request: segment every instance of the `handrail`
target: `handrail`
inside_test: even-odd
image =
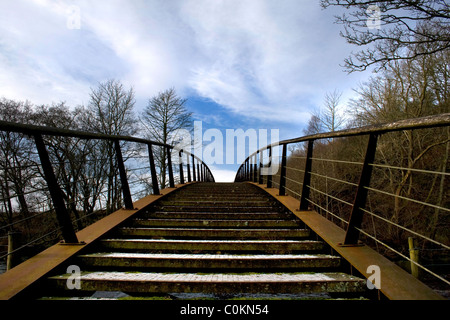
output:
[[[83,139],[94,139],[109,140],[116,141],[116,140],[140,143],[149,144],[165,147],[174,148],[174,146],[146,139],[131,136],[119,135],[114,135],[76,130],[29,124],[17,123],[0,120],[0,131],[6,131],[15,132],[32,135],[37,134],[47,135],[52,136],[58,136],[71,137]]]
[[[84,139],[96,139],[100,140],[123,141],[147,144],[174,149],[175,146],[147,139],[123,135],[111,135],[107,134],[75,130],[29,124],[16,123],[0,120],[0,131],[5,131],[21,133],[29,135],[41,134],[42,135],[70,137]],[[183,149],[179,151],[193,156],[196,160],[201,161],[201,164],[208,166],[200,158]]]
[[[363,215],[368,213],[373,217],[378,218],[379,216],[371,212],[366,208],[369,191],[375,191],[370,186],[373,168],[381,168],[405,170],[411,169],[411,172],[432,173],[439,174],[443,177],[449,176],[447,172],[439,172],[394,166],[374,164],[375,154],[377,152],[378,138],[387,133],[402,131],[443,127],[450,127],[450,113],[446,113],[418,118],[401,120],[396,122],[372,125],[331,132],[321,133],[284,140],[268,145],[253,152],[243,161],[236,174],[235,181],[250,181],[255,183],[264,184],[262,169],[272,166],[272,148],[277,147],[282,148],[280,172],[276,174],[267,170],[265,176],[268,188],[272,188],[272,183],[276,184],[279,189],[279,196],[286,195],[286,190],[301,200],[299,210],[306,211],[315,206],[328,213],[336,215],[327,209],[323,208],[320,203],[310,196],[310,191],[327,199],[348,205],[350,212],[347,220],[337,216],[346,226],[345,239],[342,240],[343,245],[350,246],[358,245],[360,233],[367,234],[362,229]],[[339,160],[319,159],[313,156],[314,142],[319,140],[351,137],[364,136],[369,136],[363,162],[352,162]],[[312,163],[318,160],[324,160],[337,163],[342,166],[351,163],[360,166],[359,181],[347,181],[342,178],[331,176],[327,172],[320,174],[312,171]],[[324,179],[338,183],[343,182],[350,188],[354,188],[354,198],[352,203],[348,202],[348,193],[346,200],[340,199],[335,195],[330,194],[325,190],[318,190],[311,182],[312,178],[317,179]],[[287,146],[290,144],[306,142],[305,155],[301,160],[305,163],[303,168],[293,168],[287,165]],[[404,200],[410,201],[415,204],[428,207],[432,210],[441,210],[449,213],[450,209],[437,205],[405,197],[392,193],[385,193],[384,194]],[[420,235],[421,239],[438,245],[444,250],[448,250],[450,246],[431,239],[424,235]],[[294,169],[295,173],[304,176],[298,181],[288,176],[286,169]],[[300,191],[296,191],[286,186],[287,182],[300,186]],[[443,137],[443,140],[433,145],[450,144],[450,139]],[[265,151],[268,151],[269,164],[263,165]],[[415,236],[419,233],[402,226],[401,230],[406,230]],[[384,243],[375,237],[368,237],[383,245]],[[438,278],[450,285],[450,282],[434,274]],[[279,177],[279,182],[272,181],[275,176]],[[427,268],[421,265],[422,269],[428,272]],[[389,220],[380,217],[384,222]],[[392,222],[393,226],[398,227],[396,223]],[[412,265],[418,263],[411,260]],[[398,252],[394,248],[392,252]]]
[[[314,140],[337,138],[375,134],[380,135],[384,133],[391,132],[413,129],[423,129],[427,128],[448,126],[450,123],[450,113],[444,113],[446,114],[433,115],[419,118],[400,120],[395,122],[371,125],[348,129],[310,135],[284,140],[270,144],[250,154],[249,158],[255,155],[259,152],[267,149],[270,145],[271,147],[288,144],[304,142]]]
[[[0,131],[13,132],[28,135],[34,138],[35,145],[40,159],[41,165],[51,198],[64,241],[67,243],[76,243],[78,242],[70,216],[68,212],[62,196],[62,192],[55,175],[51,161],[44,141],[43,136],[47,136],[68,137],[91,140],[107,140],[113,142],[121,184],[125,209],[133,209],[133,203],[121,149],[120,141],[124,141],[148,145],[148,152],[153,190],[153,194],[159,195],[160,193],[158,185],[157,176],[153,153],[152,146],[158,146],[163,148],[167,148],[168,162],[169,183],[170,187],[175,187],[171,155],[171,149],[177,149],[174,146],[146,139],[136,137],[121,135],[113,135],[74,130],[29,124],[16,123],[0,120]],[[192,158],[193,173],[194,181],[214,181],[213,175],[210,169],[200,158],[189,152],[181,149],[179,153],[180,182],[184,182],[183,162],[182,153],[185,152],[187,159],[188,182],[191,182],[191,178],[189,166],[189,158]],[[196,161],[197,167],[198,177],[195,177],[195,172],[194,165]]]

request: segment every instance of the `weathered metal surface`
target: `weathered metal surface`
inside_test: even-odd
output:
[[[167,151],[168,163],[167,168],[168,166],[169,180],[169,184],[170,188],[174,188],[175,186],[174,181],[174,177],[172,163],[171,152],[169,147],[167,147]]]
[[[193,181],[197,181],[196,174],[195,164],[195,160],[194,155],[191,155],[192,159],[192,168],[193,174],[192,179]]]
[[[312,160],[313,150],[314,140],[308,141],[307,155],[304,172],[304,177],[302,186],[302,190],[300,204],[300,210],[307,210],[308,208],[308,201],[310,192],[310,188],[309,187],[311,183]]]
[[[183,150],[180,150],[179,153],[179,172],[180,184],[184,184],[184,176],[183,163],[182,158]]]
[[[416,129],[421,129],[433,127],[441,127],[450,125],[450,113],[443,114],[411,119],[402,120],[390,123],[373,125],[350,129],[312,135],[291,139],[281,141],[279,144],[289,143],[297,143],[311,140],[326,139],[341,137],[346,137],[371,134],[382,134],[388,132]]]
[[[125,210],[121,209],[113,213],[101,220],[87,227],[76,234],[78,239],[82,244],[64,244],[66,245],[57,244],[49,248],[29,259],[3,274],[0,275],[0,300],[8,300],[20,294],[28,287],[35,283],[55,268],[72,257],[101,236],[137,213],[153,202],[177,189],[169,188],[161,191],[161,195],[150,195],[134,203],[135,210]]]
[[[287,155],[286,157],[287,149],[287,145],[285,144],[283,144],[282,152],[281,169],[280,176],[279,191],[279,195],[281,195],[281,196],[285,195],[286,187],[286,169]]]
[[[366,153],[357,189],[354,201],[344,242],[345,245],[358,244],[359,234],[359,230],[361,226],[364,214],[363,209],[365,208],[368,191],[366,188],[370,185],[372,170],[370,163],[373,163],[375,157],[377,142],[377,134],[370,134],[367,146]],[[307,208],[300,208],[301,210]]]
[[[272,164],[272,148],[270,145],[268,148],[269,156],[269,160],[268,167],[271,168]],[[272,187],[272,175],[270,174],[266,176],[267,178],[267,187],[270,188]]]
[[[251,292],[268,293],[302,293],[319,292],[324,295],[333,292],[343,294],[356,293],[358,297],[366,295],[365,281],[358,276],[341,273],[340,258],[325,248],[323,241],[310,240],[310,230],[281,205],[275,205],[271,209],[282,216],[281,220],[291,223],[294,218],[297,225],[279,226],[276,219],[246,221],[248,214],[246,203],[258,197],[265,202],[269,195],[250,184],[232,184],[196,183],[175,193],[145,209],[142,213],[120,225],[84,251],[46,277],[43,283],[48,290],[43,297],[71,294],[66,284],[69,274],[62,274],[65,266],[75,263],[83,270],[81,277],[81,290],[117,290],[127,292],[223,292],[230,289],[237,294],[245,293],[251,287]],[[207,208],[214,209],[214,199],[207,200],[206,206],[196,209],[207,214],[203,220],[193,220],[189,211],[180,211],[180,218],[175,218],[172,212],[167,210],[166,201],[202,203],[195,198],[197,193],[202,199],[219,196],[219,202],[223,202],[222,195],[241,194],[242,207],[222,216],[223,221],[217,221]],[[162,219],[154,219],[153,213],[168,213],[163,224],[170,222],[171,226],[160,226]],[[240,214],[238,226],[227,226],[235,223],[229,216]],[[106,242],[118,250],[107,250]],[[64,291],[51,290],[54,284]],[[194,222],[195,226],[185,224]],[[198,277],[199,269],[203,274]],[[123,233],[130,233],[131,238]],[[278,202],[271,199],[269,203]],[[219,252],[225,249],[230,252]]]
[[[278,189],[266,188],[264,184],[258,186],[274,197],[289,209],[330,246],[344,259],[350,263],[356,270],[366,277],[371,276],[368,273],[368,267],[374,265],[379,266],[381,273],[381,285],[380,290],[383,295],[392,300],[442,300],[444,298],[395,264],[367,246],[342,246],[345,236],[345,231],[333,223],[317,213],[313,211],[298,211],[300,201],[290,196],[279,197],[277,193]]]
[[[62,192],[55,176],[51,162],[45,145],[41,134],[35,134],[34,137],[41,164],[53,204],[55,211],[58,223],[60,227],[63,238],[67,243],[77,243],[78,240],[71,222],[70,216],[63,199]]]
[[[153,194],[155,195],[159,195],[160,193],[159,187],[158,180],[154,158],[152,147],[152,144],[148,143],[148,151],[150,167],[151,172],[152,184]]]
[[[130,210],[133,209],[133,204],[129,186],[127,176],[120,145],[120,141],[116,140],[114,142],[115,153],[116,151],[117,163],[121,182],[121,186],[125,208]]]
[[[249,155],[246,161],[259,151],[264,150],[270,147],[274,147],[287,144],[298,143],[314,140],[327,139],[343,137],[360,136],[362,135],[375,134],[379,135],[388,132],[392,132],[405,130],[420,129],[449,126],[450,124],[450,113],[444,113],[446,114],[433,115],[420,118],[407,119],[385,124],[378,124],[361,127],[311,135],[279,141],[266,146]]]
[[[72,137],[82,139],[95,139],[115,141],[124,141],[148,144],[164,147],[171,149],[175,148],[173,146],[150,140],[131,136],[116,135],[112,135],[82,131],[51,127],[47,126],[42,126],[27,124],[16,123],[0,120],[0,131],[6,131],[24,133],[33,136],[37,134],[44,135],[66,137]],[[205,164],[196,156],[192,154],[190,155],[203,164]]]

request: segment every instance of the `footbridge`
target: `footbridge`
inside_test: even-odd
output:
[[[116,298],[136,299],[157,298],[172,299],[207,298],[226,299],[234,297],[247,298],[331,299],[338,298],[413,300],[449,299],[449,217],[448,168],[450,141],[450,113],[297,138],[266,146],[250,155],[240,166],[234,182],[215,183],[213,173],[199,157],[169,145],[138,138],[53,128],[0,121],[2,151],[1,184],[0,256],[7,264],[7,271],[0,275],[0,299],[94,299],[114,293]]]

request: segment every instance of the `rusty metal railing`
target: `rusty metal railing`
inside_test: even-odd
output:
[[[0,169],[2,183],[0,187],[0,210],[4,209],[9,205],[12,212],[11,202],[20,197],[28,197],[43,198],[38,201],[34,199],[35,206],[42,208],[32,210],[27,216],[19,219],[12,217],[11,221],[0,220],[0,239],[7,237],[6,232],[13,230],[15,225],[22,223],[29,223],[31,219],[42,216],[50,212],[56,212],[57,228],[13,250],[15,252],[51,234],[59,231],[65,243],[78,243],[74,225],[79,219],[72,219],[71,215],[79,209],[72,203],[67,203],[64,199],[57,171],[63,166],[71,159],[56,159],[50,155],[48,149],[54,147],[49,139],[76,139],[68,142],[75,145],[81,141],[106,141],[110,143],[114,152],[114,161],[117,166],[118,177],[111,177],[117,180],[116,186],[121,188],[121,200],[125,209],[133,209],[133,197],[151,193],[156,195],[160,195],[160,187],[164,188],[164,185],[160,186],[155,159],[154,148],[165,148],[168,159],[167,165],[168,187],[175,187],[175,184],[196,181],[215,181],[212,173],[206,164],[198,157],[184,150],[178,150],[173,146],[145,139],[130,136],[112,135],[8,122],[0,120],[0,132],[21,134],[28,144],[34,145],[32,153],[28,157],[34,157],[37,161],[22,168],[17,166],[11,169],[18,171],[31,167],[38,173],[29,183],[35,185],[24,189],[21,193],[13,190],[4,190],[3,186],[9,187],[10,182],[6,170]],[[123,150],[124,144],[134,144],[139,147],[133,148],[134,152],[124,157]],[[111,191],[103,189],[97,191],[98,198]],[[139,191],[137,185],[144,183],[149,190]],[[7,254],[0,249],[0,260],[11,254],[11,249]],[[78,181],[66,181],[67,184],[74,184],[82,182]],[[100,159],[83,160],[88,161],[100,161]],[[178,153],[177,157],[172,158],[174,152]],[[85,177],[85,181],[95,177]],[[125,166],[126,161],[131,165]],[[100,207],[95,211],[101,211]],[[67,209],[70,205],[72,210]]]
[[[418,248],[396,248],[390,243],[407,234],[422,240],[421,250],[433,250],[449,258],[450,247],[448,232],[445,228],[439,236],[414,229],[418,219],[429,219],[435,226],[448,220],[450,211],[448,189],[449,167],[444,163],[438,168],[426,168],[425,154],[430,160],[441,156],[444,162],[449,162],[448,150],[450,143],[450,113],[386,123],[333,132],[322,133],[281,141],[257,150],[244,161],[238,170],[235,178],[235,182],[250,181],[279,189],[279,195],[290,195],[300,200],[299,210],[316,210],[346,230],[345,237],[342,241],[343,245],[357,245],[362,234],[367,241],[372,241],[377,248],[382,247],[410,261],[412,267],[418,267],[450,285],[450,281],[430,270],[424,265],[408,257],[407,251]],[[409,160],[400,159],[394,164],[388,163],[397,161],[385,155],[400,147],[393,141],[401,135],[407,137],[406,141],[410,143],[421,130],[423,139],[418,142],[423,148],[415,154],[398,154]],[[420,181],[429,181],[433,189],[426,191],[420,191]],[[398,212],[406,212],[411,215],[403,225],[398,216]],[[380,235],[387,230],[396,235],[393,240]],[[396,190],[389,190],[388,184],[394,185],[396,176],[399,182]],[[410,196],[412,190],[423,198],[416,198]],[[417,163],[425,163],[424,168],[414,168]],[[447,152],[432,152],[439,147]],[[439,184],[441,192],[433,192]],[[435,140],[440,133],[442,139]],[[412,177],[419,181],[415,185]],[[428,175],[432,178],[423,177],[418,175]],[[432,203],[429,199],[433,199],[438,203]],[[427,214],[418,215],[416,211]],[[281,158],[277,162],[275,155]],[[407,165],[398,164],[406,161]],[[381,160],[376,161],[377,155]],[[279,170],[272,170],[278,166]]]

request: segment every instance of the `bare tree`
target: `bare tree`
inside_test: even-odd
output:
[[[141,121],[145,130],[145,134],[147,138],[165,144],[173,144],[175,137],[171,136],[176,130],[190,128],[192,127],[192,112],[188,112],[185,106],[187,100],[178,97],[174,87],[162,92],[150,99],[142,115]],[[161,186],[165,188],[166,184],[167,162],[168,157],[166,148],[159,148],[155,155],[155,159],[160,169],[160,175],[159,175]]]
[[[450,49],[450,4],[445,0],[416,0],[412,1],[396,0],[381,1],[361,0],[321,0],[321,7],[326,8],[333,6],[341,7],[351,10],[349,15],[336,16],[336,23],[344,25],[345,31],[340,33],[349,43],[354,45],[368,47],[354,54],[345,60],[344,66],[347,72],[362,71],[373,65],[378,65],[378,68],[384,68],[389,61],[414,59],[421,56],[428,56]],[[370,24],[375,21],[375,25]]]
[[[436,128],[432,129],[414,131],[410,130],[385,135],[378,143],[377,153],[378,161],[392,166],[405,168],[405,170],[398,170],[388,167],[379,171],[372,183],[386,189],[395,196],[393,200],[393,205],[382,210],[383,206],[391,205],[385,199],[371,198],[375,201],[379,201],[379,209],[386,212],[390,212],[389,219],[397,223],[408,224],[420,229],[436,238],[438,226],[437,219],[442,213],[437,209],[432,210],[424,206],[417,207],[402,198],[413,198],[421,196],[425,203],[433,203],[442,207],[448,200],[448,192],[442,188],[444,184],[444,178],[437,175],[431,179],[425,179],[423,175],[417,174],[413,169],[421,169],[445,172],[448,166],[450,138],[449,131]],[[365,125],[393,122],[399,120],[449,112],[448,86],[450,58],[449,52],[441,52],[432,56],[424,56],[411,60],[390,62],[386,70],[373,77],[358,90],[360,97],[352,102],[356,118],[360,124]],[[400,233],[388,236],[400,239]],[[439,235],[449,233],[445,231]],[[389,227],[386,232],[391,232]]]
[[[16,198],[20,208],[20,212],[26,217],[29,212],[29,206],[26,194],[33,187],[30,183],[32,179],[36,176],[36,169],[31,156],[32,144],[26,136],[22,134],[10,132],[0,131],[0,188],[1,192],[0,196],[3,207],[1,211],[6,214],[1,217],[7,223],[11,223],[13,218],[14,210],[12,200]],[[0,119],[6,121],[24,123],[30,123],[32,112],[30,102],[19,102],[2,98],[0,101]]]
[[[327,131],[332,132],[337,130],[341,128],[345,120],[343,116],[339,114],[340,110],[340,101],[342,96],[342,92],[337,91],[339,90],[335,90],[332,92],[328,92],[325,94],[323,111],[319,114],[319,118],[322,123],[324,127]]]
[[[313,114],[308,122],[307,128],[303,130],[304,134],[307,135],[312,135],[323,132],[324,131],[322,122],[318,115],[314,114]]]
[[[83,127],[88,130],[101,133],[113,135],[134,135],[137,131],[136,120],[133,111],[135,103],[134,92],[132,88],[126,90],[120,81],[114,80],[109,80],[99,84],[97,88],[91,89],[90,100],[86,111],[86,116],[82,117],[84,122]],[[106,199],[108,212],[113,211],[120,207],[121,197],[118,178],[118,168],[116,159],[114,146],[112,141],[99,141],[95,146],[99,161],[103,163],[102,169],[103,173],[97,172],[107,179],[107,195]],[[122,143],[121,147],[129,146]]]
[[[308,123],[307,127],[303,132],[308,135],[323,132],[332,132],[340,129],[343,125],[345,121],[345,117],[341,113],[340,107],[341,108],[340,104],[342,93],[337,90],[332,91],[334,92],[327,92],[325,95],[323,108],[314,111]]]

